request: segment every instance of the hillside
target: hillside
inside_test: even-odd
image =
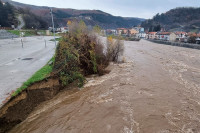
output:
[[[12,25],[16,25],[17,23],[16,17],[15,16],[15,9],[8,3],[3,4],[0,0],[0,27],[7,27]]]
[[[66,26],[67,21],[70,20],[75,19],[80,20],[84,20],[87,25],[92,25],[90,26],[99,25],[103,28],[116,28],[123,27],[127,28],[131,27],[135,25],[141,24],[142,20],[143,21],[145,20],[141,18],[126,18],[112,15],[99,10],[79,10],[71,9],[57,8],[53,8],[54,15],[55,21],[56,26]],[[48,26],[51,26],[51,19],[49,11],[49,7],[45,7],[39,6],[29,5],[16,2],[9,0],[3,0],[5,3],[5,1],[8,2],[18,9],[28,10],[32,13],[42,18],[48,23]]]
[[[155,15],[153,18],[154,19],[150,19],[143,22],[142,25],[143,27],[148,28],[152,31],[153,30],[159,29],[159,25],[167,30],[174,31],[178,31],[183,30],[188,32],[192,31],[197,32],[200,30],[200,8],[184,7],[186,8],[182,7],[184,8],[176,8],[169,11],[165,13]]]

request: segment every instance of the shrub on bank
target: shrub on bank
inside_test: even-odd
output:
[[[124,50],[124,45],[122,41],[120,40],[115,40],[111,38],[113,37],[108,37],[107,42],[107,57],[110,61],[117,62],[120,56],[123,54]]]
[[[71,83],[76,80],[80,81],[79,82],[78,85],[79,87],[83,86],[85,80],[84,76],[86,76],[92,74],[97,74],[101,75],[106,72],[104,70],[108,64],[109,61],[106,56],[103,52],[103,45],[99,42],[97,37],[93,34],[88,31],[87,28],[83,22],[78,23],[74,22],[69,28],[70,29],[69,33],[65,35],[59,43],[58,47],[57,47],[55,59],[54,68],[53,70],[55,75],[57,75],[59,78],[60,83],[64,86],[65,86]]]

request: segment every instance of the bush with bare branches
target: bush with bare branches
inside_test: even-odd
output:
[[[117,62],[119,61],[119,58],[122,54],[123,56],[124,48],[124,44],[122,40],[114,39],[112,37],[108,37],[107,40],[107,56],[110,61]]]
[[[71,23],[69,31],[69,33],[62,37],[64,38],[59,42],[59,44],[57,48],[54,66],[54,74],[59,77],[60,81],[63,86],[65,86],[71,83],[76,80],[80,81],[79,82],[78,86],[82,86],[84,82],[84,76],[92,74],[97,74],[101,75],[105,73],[105,69],[108,64],[108,60],[106,56],[103,52],[103,46],[96,35],[91,33],[91,35],[89,32],[83,21],[82,21],[78,23],[77,22]]]

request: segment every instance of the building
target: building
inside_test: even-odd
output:
[[[144,28],[142,27],[140,27],[139,30],[140,33],[144,33]]]
[[[176,36],[176,41],[183,42],[185,41],[183,40],[187,37],[187,33],[185,32],[175,32]]]
[[[129,34],[129,30],[124,28],[124,29],[121,34],[122,35],[126,36],[127,35]]]
[[[69,27],[61,27],[60,29],[62,33],[65,33],[69,31],[68,28]]]
[[[156,39],[167,41],[171,40],[168,38],[170,38],[170,34],[172,33],[169,32],[160,32],[156,34]]]
[[[87,20],[91,20],[91,17],[90,16],[86,16],[85,19]]]
[[[121,35],[123,30],[125,29],[123,28],[117,28],[117,35]]]
[[[117,30],[113,29],[107,29],[106,32],[107,35],[117,35]]]
[[[139,38],[145,38],[146,37],[146,33],[144,32],[140,32],[136,34],[136,37]]]
[[[146,34],[146,39],[156,39],[156,33],[158,32],[150,32]]]
[[[175,42],[177,37],[175,33],[172,32],[169,37],[169,41],[174,42]]]
[[[145,38],[146,37],[146,33],[144,32],[144,28],[139,26],[137,27],[132,28],[136,31],[136,36],[135,34],[136,38]]]
[[[133,28],[131,29],[129,29],[129,33],[130,35],[128,36],[134,36],[140,32]]]
[[[140,32],[140,28],[142,27],[139,26],[137,27],[133,27],[136,31]]]
[[[111,29],[112,34],[115,35],[117,34],[117,31],[115,29]]]
[[[118,35],[128,35],[128,29],[124,28],[117,28],[116,33]]]

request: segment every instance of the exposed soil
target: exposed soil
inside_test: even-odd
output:
[[[125,57],[128,62],[121,64],[112,64],[108,67],[113,70],[108,74],[100,77],[91,77],[88,82],[82,90],[78,91],[74,89],[60,93],[52,99],[42,103],[22,122],[13,128],[9,133],[80,133],[119,133],[198,133],[200,130],[200,51],[192,49],[156,44],[142,40],[139,42],[125,42]],[[21,99],[28,96],[21,96]]]
[[[54,96],[59,92],[60,88],[58,80],[54,79],[48,79],[47,81],[43,81],[36,83],[28,88],[19,95],[15,97],[14,97],[0,109],[0,132],[6,132],[17,124],[18,124],[27,118],[27,117],[34,108],[42,102],[50,99]]]

